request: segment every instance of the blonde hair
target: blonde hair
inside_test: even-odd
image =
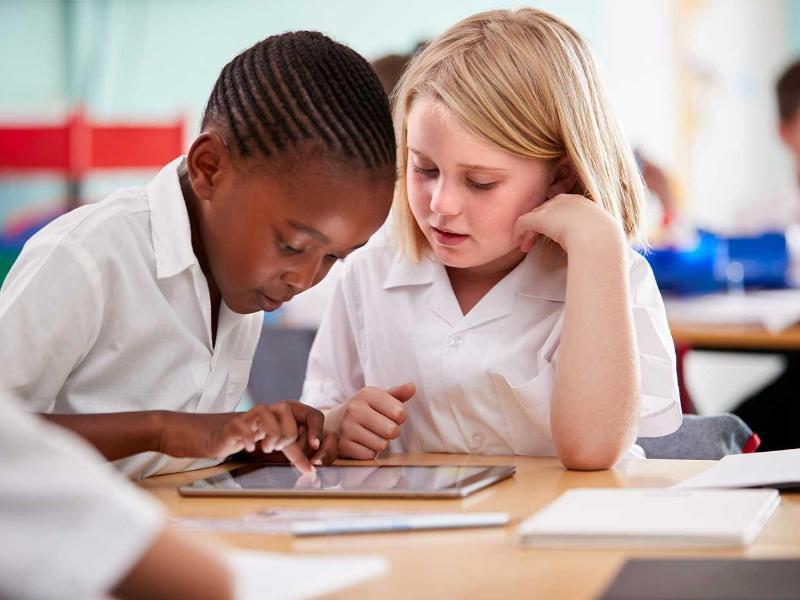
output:
[[[629,240],[645,245],[639,226],[644,186],[632,152],[623,137],[609,107],[591,52],[578,34],[561,20],[540,10],[525,8],[516,11],[496,10],[476,14],[457,23],[429,45],[412,61],[399,83],[394,96],[394,120],[398,142],[398,181],[392,208],[394,234],[401,249],[415,262],[430,248],[410,209],[407,191],[407,114],[416,99],[429,94],[451,111],[472,134],[513,154],[554,163],[566,155],[578,179],[573,193],[582,194],[597,203],[619,220]]]

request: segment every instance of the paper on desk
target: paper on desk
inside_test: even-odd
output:
[[[230,518],[185,517],[171,519],[174,524],[183,528],[236,534],[289,535],[318,535],[338,533],[352,533],[378,531],[403,531],[417,529],[456,528],[506,525],[509,519],[508,513],[472,513],[458,512],[452,513],[415,511],[349,510],[321,509],[266,508],[257,512]]]
[[[776,334],[800,321],[800,289],[787,289],[785,290],[769,290],[748,292],[743,294],[717,294],[688,298],[665,298],[665,308],[670,321],[677,323],[721,325],[759,325]]]
[[[785,489],[800,487],[800,449],[787,450],[726,456],[710,468],[675,485],[678,489],[769,487]]]
[[[233,570],[237,589],[236,600],[288,600],[312,598],[331,593],[354,585],[388,572],[388,561],[380,556],[357,556],[313,557],[261,552],[236,550],[228,552],[225,558]]]

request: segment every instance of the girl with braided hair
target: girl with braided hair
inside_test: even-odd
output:
[[[0,291],[0,388],[33,411],[83,436],[127,473],[141,476],[207,466],[241,450],[281,451],[304,473],[336,457],[336,435],[323,435],[321,412],[294,401],[257,407],[245,414],[232,412],[244,392],[262,322],[261,310],[271,311],[321,280],[333,264],[367,241],[387,217],[396,175],[395,141],[387,97],[369,64],[356,52],[316,32],[301,31],[269,37],[241,53],[223,68],[208,101],[200,132],[187,154],[166,165],[145,189],[121,189],[102,202],[80,208],[54,221],[29,241]]]

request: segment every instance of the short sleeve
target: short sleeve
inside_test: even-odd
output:
[[[338,282],[311,349],[301,400],[304,403],[322,410],[327,415],[334,409],[342,405],[365,385],[358,344],[359,326],[358,308],[355,300],[351,269],[345,269]]]
[[[165,514],[160,504],[132,486],[80,438],[25,412],[22,406],[0,392],[0,501],[0,526],[3,542],[0,546],[0,597],[50,599],[91,598],[103,596],[125,576],[150,546],[165,524]]]
[[[75,367],[87,354],[97,338],[103,318],[103,298],[100,272],[95,262],[86,249],[65,237],[56,240],[34,237],[26,246],[5,281],[0,294],[0,361],[0,387],[25,404],[29,410],[45,412],[51,409],[60,390]]]
[[[676,356],[663,302],[650,266],[641,255],[636,254],[632,258],[630,277],[634,327],[638,346],[641,375],[641,404],[637,437],[656,437],[670,434],[680,427],[682,420],[676,365]]]

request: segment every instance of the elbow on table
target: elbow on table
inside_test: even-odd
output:
[[[598,410],[593,410],[591,414],[584,410],[569,410],[570,407],[593,407],[592,397],[571,397],[569,403],[559,399],[554,401],[554,406],[551,415],[551,427],[554,446],[558,457],[566,469],[585,471],[607,470],[615,466],[633,444],[636,434],[636,417],[639,411],[639,386],[637,380],[634,385],[628,385],[607,396],[622,399],[610,410],[604,412],[615,417],[610,419],[598,418]]]
[[[611,469],[620,459],[625,452],[624,448],[613,445],[607,445],[585,444],[573,444],[568,447],[557,448],[558,457],[564,467],[570,470],[587,471],[594,471]]]

